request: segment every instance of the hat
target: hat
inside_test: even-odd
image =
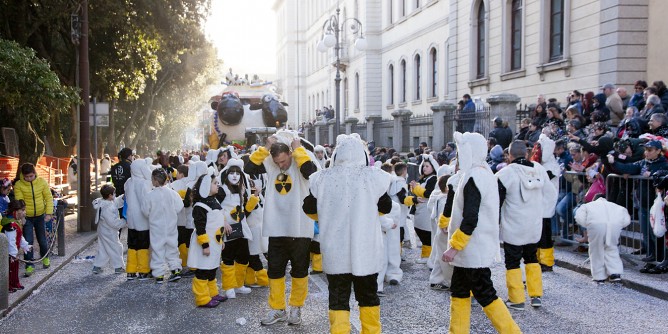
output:
[[[498,124],[502,124],[503,122],[502,118],[497,116],[498,117],[496,117],[493,119],[494,123]]]
[[[644,147],[647,148],[649,147],[661,150],[662,149],[662,145],[660,141],[656,140],[652,140],[644,144]]]
[[[615,87],[615,85],[611,83],[608,83],[604,84],[601,88],[601,90],[610,89],[614,89]]]

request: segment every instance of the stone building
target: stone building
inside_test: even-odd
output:
[[[625,87],[631,92],[635,80],[668,80],[667,70],[660,62],[668,50],[662,20],[668,13],[668,1],[656,0],[409,0],[324,0],[312,1],[278,0],[273,4],[277,17],[277,84],[291,107],[291,120],[295,126],[316,119],[315,110],[335,104],[335,53],[331,49],[324,53],[318,52],[317,45],[323,35],[325,22],[340,9],[341,37],[341,123],[354,118],[361,124],[371,121],[392,120],[394,115],[427,116],[432,115],[432,106],[456,102],[467,93],[486,102],[490,96],[506,93],[517,95],[522,103],[535,103],[538,94],[556,98],[563,103],[571,90],[599,92],[602,84],[611,83]],[[357,23],[352,18],[360,19],[368,47],[363,52],[353,46],[355,37],[350,28]],[[432,139],[430,134],[424,132],[410,138]],[[443,145],[434,138],[434,146]]]

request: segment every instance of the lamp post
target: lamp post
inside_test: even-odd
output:
[[[340,52],[341,48],[340,33],[346,28],[342,25],[349,21],[355,22],[349,26],[350,31],[355,35],[360,34],[354,44],[356,49],[362,51],[366,49],[367,43],[362,31],[362,24],[360,20],[356,18],[348,18],[341,22],[339,21],[340,13],[340,9],[337,6],[336,13],[324,22],[323,27],[323,34],[322,39],[318,42],[317,47],[318,51],[325,52],[334,46],[336,61],[336,66],[335,87],[336,91],[334,140],[338,137],[341,122],[340,115],[340,84],[341,80],[340,69]]]

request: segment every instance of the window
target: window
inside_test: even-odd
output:
[[[402,59],[400,65],[400,72],[401,70],[400,77],[400,88],[401,90],[400,103],[405,103],[406,101],[406,61]]]
[[[480,0],[477,10],[477,14],[476,21],[477,19],[476,36],[476,78],[480,79],[485,77],[485,53],[486,49],[485,44],[486,43],[485,36],[486,31],[485,22],[485,13],[484,2]]]
[[[388,105],[393,105],[394,103],[394,67],[391,63],[388,68]]]
[[[417,54],[414,58],[414,63],[415,77],[414,75],[415,83],[415,89],[414,100],[420,100],[421,98],[421,58],[419,54]]]
[[[353,109],[358,110],[360,109],[360,82],[359,73],[356,73],[355,76],[355,108]]]
[[[549,41],[549,61],[556,61],[563,58],[564,36],[564,0],[551,0],[550,12]]]
[[[522,65],[522,0],[512,0],[511,25],[511,46],[510,69],[513,70],[517,70],[521,69]]]
[[[438,72],[437,53],[436,48],[431,48],[429,55],[430,78],[429,79],[430,83],[429,90],[429,97],[436,97],[437,95]]]

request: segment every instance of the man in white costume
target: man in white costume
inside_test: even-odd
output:
[[[317,215],[320,226],[320,236],[323,259],[323,270],[327,274],[329,291],[329,309],[330,333],[350,333],[350,301],[351,285],[355,292],[355,297],[359,304],[362,333],[381,333],[380,312],[380,301],[377,294],[377,276],[380,270],[384,252],[379,214],[389,213],[392,209],[392,201],[387,193],[391,179],[390,175],[376,168],[370,168],[364,143],[355,135],[339,135],[330,168],[311,174],[310,194],[304,201],[304,212],[310,215]]]
[[[141,205],[144,198],[152,188],[151,179],[151,171],[145,159],[139,159],[133,161],[131,165],[131,177],[124,183],[125,198],[127,205],[127,211],[126,216],[128,227],[127,243],[128,245],[126,270],[127,274],[127,280],[133,280],[137,278],[140,280],[148,280],[150,277],[150,256],[149,249],[150,245],[149,224],[148,218],[143,214]]]
[[[301,321],[301,309],[305,302],[308,291],[309,248],[314,232],[314,221],[301,211],[302,202],[309,192],[309,177],[319,169],[313,154],[304,148],[296,132],[280,131],[268,138],[266,147],[261,147],[251,155],[249,163],[245,165],[244,171],[252,176],[266,173],[269,185],[266,190],[262,231],[262,235],[269,238],[268,255],[269,298],[268,302],[271,309],[267,316],[260,321],[263,326],[285,321],[292,325],[299,325]],[[289,260],[291,264],[291,273],[292,281],[289,304],[291,306],[289,315],[286,311],[285,294],[285,271]]]
[[[523,141],[515,140],[509,146],[509,159],[511,163],[497,173],[501,211],[501,240],[504,248],[506,271],[506,283],[508,290],[508,297],[507,306],[512,309],[519,310],[524,310],[525,292],[520,265],[520,261],[524,259],[526,274],[526,284],[532,307],[541,307],[542,287],[541,268],[537,258],[537,243],[542,235],[544,206],[549,206],[553,208],[557,198],[557,190],[549,179],[547,172],[543,166],[536,162],[531,162],[526,159],[526,145]]]
[[[450,248],[443,253],[443,260],[449,262],[454,266],[452,279],[451,292],[450,333],[470,333],[471,293],[482,307],[498,333],[522,333],[512,318],[504,303],[498,298],[492,282],[490,268],[499,252],[499,202],[497,182],[486,161],[487,147],[485,138],[477,133],[463,133],[455,132],[454,136],[458,149],[458,163],[462,174],[454,198],[451,218],[448,229]]]
[[[551,220],[555,213],[557,199],[555,198],[554,203],[545,203],[543,217],[543,221],[542,234],[538,246],[537,255],[542,271],[551,271],[554,264],[554,244],[552,238]],[[541,134],[536,144],[539,145],[540,155],[540,161],[538,161],[546,170],[551,181],[556,189],[559,189],[559,180],[561,173],[560,167],[554,155],[556,145],[554,141],[544,134]],[[534,158],[532,161],[536,161]]]
[[[612,282],[617,282],[621,281],[621,275],[623,271],[623,264],[619,255],[618,242],[622,229],[630,224],[630,217],[627,210],[623,207],[606,200],[603,194],[597,195],[594,201],[581,205],[577,211],[575,217],[576,222],[587,229],[587,235],[589,242],[589,253],[592,278],[598,283],[603,283],[607,278]]]

